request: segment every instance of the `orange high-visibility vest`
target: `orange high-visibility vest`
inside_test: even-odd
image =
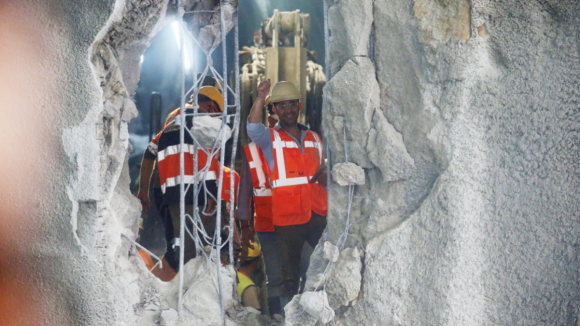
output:
[[[272,192],[265,168],[267,166],[262,150],[253,142],[244,147],[252,178],[253,188],[254,212],[254,229],[259,232],[273,232],[275,231],[272,218]]]
[[[180,124],[178,120],[175,120],[165,127],[159,139],[157,157],[159,172],[159,180],[164,197],[178,200],[180,196],[179,185],[181,181],[180,170]],[[208,181],[217,179],[217,173],[219,173],[219,163],[218,159],[219,153],[208,149],[207,153],[200,149],[197,150],[198,155],[197,168],[198,172],[197,179],[197,183],[204,179]],[[194,142],[189,132],[185,132],[184,137],[184,184],[192,184],[195,182],[194,177],[194,157],[195,151]],[[187,128],[191,128],[191,117],[188,117]]]
[[[157,157],[158,161],[160,182],[163,193],[166,193],[169,188],[178,187],[180,182],[180,159],[179,142],[178,144],[166,147],[159,151]],[[202,180],[205,174],[205,181],[216,180],[219,172],[219,165],[216,153],[207,167],[205,166],[208,164],[208,156],[203,150],[198,150],[198,182]],[[184,180],[185,184],[194,184],[193,174],[194,172],[193,166],[194,160],[194,146],[191,144],[184,144]],[[207,172],[204,171],[207,168]]]
[[[303,145],[305,150],[303,155],[298,145],[283,129],[278,130],[270,129],[271,134],[274,164],[274,170],[269,172],[272,190],[272,202],[273,222],[275,226],[283,226],[304,224],[310,220],[312,211],[323,216],[327,216],[327,190],[318,183],[309,183],[310,179],[317,171],[323,162],[323,156],[322,143],[317,133],[308,130]]]

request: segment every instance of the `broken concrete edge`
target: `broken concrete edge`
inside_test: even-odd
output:
[[[345,162],[343,163],[337,163],[333,164],[332,170],[331,175],[332,173],[333,180],[341,186],[358,185],[365,185],[365,172],[361,167],[354,163]]]
[[[301,294],[299,302],[300,306],[302,306],[308,314],[325,324],[329,322],[334,319],[334,310],[330,306],[328,300],[327,293],[323,290],[321,291],[307,291]]]
[[[79,139],[88,143],[66,151],[73,160],[84,159],[95,164],[88,171],[82,161],[77,165],[81,172],[76,180],[72,180],[69,196],[73,204],[71,223],[78,243],[89,258],[93,257],[107,269],[108,283],[104,285],[115,299],[115,319],[117,324],[132,324],[135,320],[140,325],[152,325],[162,322],[169,325],[175,322],[173,312],[176,308],[177,291],[175,282],[164,283],[155,278],[144,266],[132,244],[121,238],[121,233],[134,240],[138,234],[137,227],[140,209],[138,202],[128,190],[127,152],[131,147],[128,141],[127,123],[137,115],[136,106],[129,97],[136,87],[139,77],[138,61],[158,30],[165,24],[164,17],[168,0],[154,2],[156,23],[148,26],[149,30],[138,33],[132,31],[128,35],[122,35],[124,30],[123,24],[131,24],[123,16],[129,11],[134,14],[139,5],[120,0],[115,2],[114,8],[108,20],[88,49],[90,66],[93,72],[95,87],[101,94],[100,104],[94,104],[80,126],[64,132],[63,140],[64,144],[77,144]],[[102,225],[110,225],[102,235],[102,241],[108,244],[101,249],[85,246],[80,238],[76,236],[78,203],[94,200],[96,207],[91,213],[103,217]],[[206,291],[190,292],[184,299],[195,306],[198,294],[215,295],[214,282],[208,279]],[[226,303],[233,314],[242,310],[236,295],[226,295]],[[101,160],[91,160],[89,152],[79,154],[79,149],[101,147]],[[194,274],[202,271],[205,264],[193,263],[184,267],[183,273]],[[83,135],[83,130],[91,130],[94,124],[103,126],[95,139]],[[116,47],[108,42],[118,34],[130,41]],[[93,176],[103,181],[93,183],[99,187],[87,188],[83,186],[87,180],[84,176]],[[231,282],[223,290],[234,289],[235,275],[227,272],[223,276]],[[219,303],[215,298],[209,301],[206,297],[202,304],[219,309]],[[191,317],[192,321],[210,316],[219,319],[219,312],[214,311],[206,316]],[[127,78],[134,80],[133,90],[128,90],[124,82]],[[248,325],[266,324],[249,321]],[[132,64],[123,66],[121,61]],[[193,310],[202,311],[199,306]],[[87,215],[87,222],[92,219]]]

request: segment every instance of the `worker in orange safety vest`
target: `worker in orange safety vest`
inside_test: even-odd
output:
[[[282,282],[280,288],[280,300],[283,307],[299,291],[301,250],[306,241],[315,248],[326,226],[327,204],[327,196],[326,185],[327,175],[323,154],[323,146],[319,135],[298,122],[299,113],[301,108],[300,93],[292,83],[285,81],[277,83],[272,89],[270,96],[279,121],[274,128],[268,129],[261,122],[265,99],[270,91],[271,83],[269,79],[258,86],[258,97],[249,115],[247,129],[249,137],[261,149],[266,172],[269,179],[272,195],[272,219],[280,249],[282,264]]]
[[[178,267],[178,255],[172,250],[176,242],[175,237],[178,233],[179,227],[175,222],[180,220],[174,215],[178,214],[179,195],[180,173],[179,164],[180,160],[178,127],[175,123],[176,118],[182,113],[179,107],[168,115],[163,129],[152,141],[145,152],[141,170],[139,192],[137,196],[141,201],[143,210],[147,210],[149,206],[149,184],[156,159],[159,167],[159,181],[163,196],[163,202],[168,207],[169,215],[174,218],[168,218],[164,223],[168,245],[167,251],[163,258],[164,266],[168,265],[175,271]],[[200,90],[198,96],[199,112],[220,114],[223,109],[223,95],[218,88],[211,86],[203,86]],[[210,158],[203,150],[198,150],[198,171],[205,169],[205,181],[213,181],[212,188],[217,188],[216,180],[219,174],[219,165],[217,152]],[[185,183],[193,183],[193,154],[187,145],[185,156]],[[222,199],[229,202],[230,194],[231,170],[224,166],[224,183],[222,189]],[[152,271],[156,274],[173,276],[171,272],[162,272],[157,264]],[[240,176],[233,170],[235,181],[235,191],[237,191]],[[191,102],[186,103],[186,110],[192,110],[193,96]],[[186,143],[193,144],[190,135],[186,132]],[[191,192],[192,186],[186,196],[186,200],[194,198]],[[173,132],[167,132],[170,126]],[[200,197],[204,197],[204,193],[200,193]],[[208,154],[212,154],[211,149]]]

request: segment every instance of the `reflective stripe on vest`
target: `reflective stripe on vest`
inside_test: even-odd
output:
[[[272,190],[270,189],[253,189],[253,192],[254,196],[259,197],[271,197],[272,195]]]
[[[276,160],[278,171],[278,180],[274,180],[272,183],[272,188],[287,186],[292,186],[304,184],[309,184],[309,178],[305,177],[286,178],[286,166],[282,148],[299,148],[297,144],[293,141],[282,141],[278,132],[272,128],[274,136],[273,146],[276,150]],[[304,148],[317,148],[319,152],[320,162],[322,165],[322,146],[316,133],[312,133],[317,142],[307,141],[304,142]]]
[[[180,184],[181,176],[177,176],[175,177],[167,178],[165,182],[161,187],[163,193],[165,193],[166,188],[176,186]],[[213,180],[217,180],[216,174],[215,171],[208,171],[205,175],[205,180],[208,181]],[[190,175],[185,175],[184,178],[184,184],[193,184],[194,182],[194,177]],[[203,180],[204,174],[205,173],[199,173],[197,178],[199,183]]]
[[[243,148],[245,152],[250,174],[251,173],[254,207],[254,229],[258,232],[273,232],[275,231],[272,219],[272,191],[269,178],[267,174],[269,171],[266,167],[265,159],[261,150],[256,144],[252,142]]]
[[[256,144],[252,142],[248,146],[250,151],[251,157],[251,161],[248,162],[251,169],[255,169],[258,179],[259,187],[258,189],[254,188],[254,196],[271,196],[271,191],[270,189],[266,189],[266,177],[264,172],[262,163],[259,156],[257,146]],[[269,194],[266,193],[269,190]]]
[[[174,146],[169,146],[163,150],[158,152],[157,156],[158,162],[160,162],[164,160],[167,156],[172,155],[179,154],[180,152],[180,146],[178,145],[172,145]],[[194,146],[191,144],[184,144],[184,153],[188,153],[193,155],[195,152]]]

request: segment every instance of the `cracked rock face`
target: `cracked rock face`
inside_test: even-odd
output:
[[[337,4],[330,7],[328,11],[329,21],[329,26],[332,31],[332,35],[329,41],[331,61],[331,70],[333,75],[340,70],[343,65],[350,59],[354,57],[362,57],[368,55],[369,35],[370,35],[373,22],[373,0],[340,0]]]
[[[400,1],[374,0],[371,19],[362,6],[348,13],[361,20],[373,21],[373,31],[355,36],[359,40],[371,39],[370,59],[348,53],[350,41],[345,30],[343,8],[348,2],[338,1],[330,4],[332,75],[325,89],[324,124],[334,166],[345,162],[345,125],[348,160],[366,169],[366,185],[356,186],[350,213],[348,190],[336,183],[331,184],[327,240],[344,249],[339,257],[353,248],[364,249],[357,297],[346,306],[345,291],[331,291],[331,284],[345,278],[334,276],[322,249],[315,249],[308,274],[314,280],[306,285],[327,281],[327,294],[339,325],[417,325],[576,324],[580,311],[578,271],[580,252],[580,196],[577,190],[580,183],[580,155],[576,147],[580,117],[577,109],[580,102],[580,68],[578,40],[580,36],[580,5],[573,1],[450,1],[440,0]]]
[[[333,268],[330,278],[326,287],[326,291],[328,294],[330,307],[336,309],[342,306],[347,306],[358,297],[361,286],[362,275],[361,274],[362,266],[360,253],[357,248],[345,248],[340,254],[340,256],[336,264]]]
[[[580,5],[577,1],[401,0],[331,1],[330,13],[332,75],[325,89],[324,126],[334,165],[350,161],[365,169],[366,179],[350,198],[347,187],[331,184],[326,240],[342,250],[336,263],[325,258],[322,246],[316,248],[311,258],[309,291],[327,283],[326,295],[337,325],[575,325],[579,319],[580,223],[579,86]],[[127,123],[136,113],[130,98],[138,81],[138,60],[163,20],[168,1],[91,1],[21,0],[17,5],[6,2],[0,13],[11,47],[0,46],[0,52],[13,47],[19,50],[7,55],[0,78],[10,92],[1,93],[7,104],[6,151],[3,162],[3,215],[11,228],[1,229],[1,289],[23,297],[21,316],[58,325],[153,325],[159,322],[189,324],[171,317],[175,284],[163,284],[149,275],[135,249],[120,236],[136,237],[139,203],[129,194]],[[197,35],[208,33],[206,49],[214,48],[220,32],[215,27],[215,14],[191,18],[189,27]],[[215,321],[216,296],[207,288],[186,301],[213,316],[193,316],[210,324]],[[301,307],[299,295],[286,307],[287,325],[314,325],[319,321]],[[229,324],[268,324],[231,300],[227,301]],[[185,268],[194,277],[203,270],[195,260]],[[224,270],[224,282],[232,286],[233,276]],[[190,5],[199,10],[207,3],[194,1]],[[27,299],[42,292],[43,302]],[[12,230],[26,230],[26,241],[18,234]]]
[[[336,157],[336,162],[344,162],[347,153],[349,160],[364,168],[374,167],[368,156],[367,143],[372,124],[373,112],[380,106],[379,86],[374,73],[374,66],[368,58],[360,58],[355,61],[349,60],[338,74],[327,83],[324,89],[324,99],[323,110],[327,113],[324,119],[323,124],[326,135],[333,140],[329,146]],[[344,143],[344,138],[346,138],[346,153]]]
[[[28,41],[34,41],[36,50],[44,56],[41,67],[29,66],[39,71],[27,86],[35,86],[35,105],[42,109],[42,128],[30,129],[30,161],[45,163],[33,189],[42,189],[43,195],[29,194],[32,200],[22,212],[41,206],[38,213],[31,211],[22,222],[31,224],[29,245],[19,247],[18,258],[28,269],[9,263],[20,269],[20,275],[33,275],[39,282],[28,280],[24,284],[34,284],[33,293],[51,293],[42,296],[44,303],[30,306],[41,312],[43,325],[156,325],[160,323],[180,325],[219,324],[219,301],[214,287],[215,269],[203,274],[205,262],[193,261],[182,271],[192,278],[203,278],[204,288],[184,296],[184,302],[195,309],[195,314],[175,319],[177,284],[160,282],[148,272],[136,250],[125,237],[136,239],[140,209],[139,201],[129,192],[128,156],[131,146],[128,140],[127,123],[138,114],[131,99],[139,79],[139,59],[164,22],[169,0],[128,1],[47,1],[26,0],[3,8],[18,17],[22,12],[37,18],[28,24],[36,39],[31,39],[25,34],[10,32],[18,46],[26,45]],[[229,315],[236,316],[242,309],[233,296],[226,296],[224,303]],[[225,267],[222,271],[223,281],[227,289],[233,289],[235,275]],[[18,317],[19,324],[34,324],[35,315],[26,313]],[[43,151],[32,151],[36,136],[42,136]],[[19,59],[27,66],[39,60],[30,54]],[[256,325],[259,318],[244,317],[249,324]],[[13,24],[2,15],[3,22],[9,27]],[[50,78],[42,83],[36,82],[48,74]],[[34,122],[31,118],[24,115],[19,118]],[[0,280],[0,288],[4,294],[4,283]],[[230,19],[233,9],[231,5],[228,9]],[[237,323],[234,316],[227,323]],[[19,100],[11,104],[27,99],[21,95]],[[232,22],[226,18],[227,23],[231,28]]]

